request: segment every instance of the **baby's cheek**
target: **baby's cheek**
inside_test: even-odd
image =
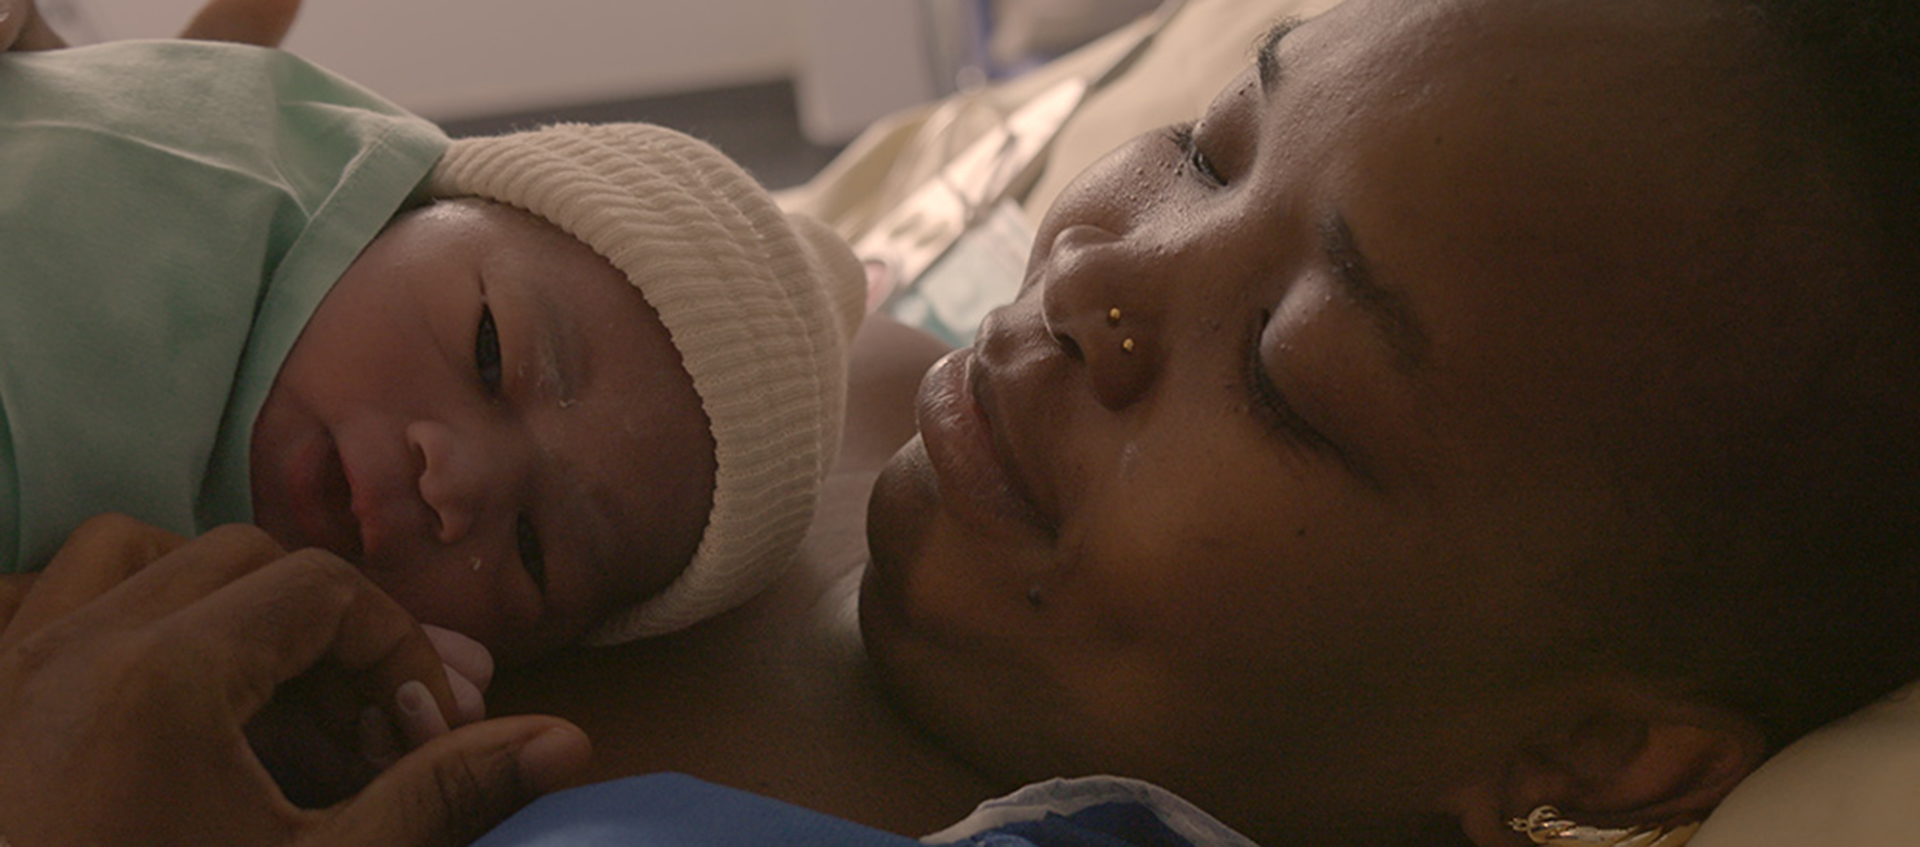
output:
[[[449,555],[435,561],[414,563],[410,568],[393,567],[379,562],[361,566],[364,573],[421,624],[444,628],[476,640],[498,656],[541,618],[540,600],[514,565],[492,563],[480,555]]]

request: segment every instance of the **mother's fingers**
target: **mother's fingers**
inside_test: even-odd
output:
[[[185,608],[287,554],[263,529],[245,524],[214,527],[198,538],[169,550],[167,554],[127,578],[127,591],[113,597],[113,613],[123,620],[155,620]]]
[[[20,30],[33,10],[27,0],[0,0],[0,52],[10,49],[17,38]]]
[[[33,0],[0,0],[0,51],[17,50],[25,51],[55,49],[65,47],[64,41],[48,27],[43,17],[38,14]]]
[[[4,631],[21,605],[38,577],[38,573],[16,573],[0,575],[0,631]]]
[[[69,536],[43,573],[30,577],[15,577],[20,581],[11,587],[29,588],[19,599],[0,636],[0,650],[5,650],[50,623],[86,605],[127,580],[130,575],[187,542],[185,538],[118,514],[92,518]]]
[[[162,622],[171,637],[192,643],[197,651],[215,658],[213,666],[226,669],[230,707],[239,720],[250,718],[280,685],[323,659],[354,676],[365,695],[386,707],[410,734],[444,732],[445,716],[454,714],[457,705],[437,653],[408,613],[343,560],[311,548],[287,555],[239,578]],[[402,702],[398,695],[409,680],[425,686],[430,697],[427,703]],[[163,560],[139,578],[169,563]]]
[[[300,0],[209,0],[181,32],[181,38],[236,42],[270,47],[279,45],[291,26],[301,5]],[[25,51],[59,49],[68,46],[37,11],[34,0],[0,0],[0,52],[11,50]]]
[[[272,47],[281,42],[292,25],[300,6],[300,0],[209,0],[181,33],[181,38],[235,42]]]
[[[376,780],[369,788],[333,811],[315,834],[317,840],[342,844],[462,845],[480,836],[534,797],[560,787],[584,768],[590,757],[590,744],[579,728],[554,718],[527,716],[488,721],[458,730],[414,752]]]

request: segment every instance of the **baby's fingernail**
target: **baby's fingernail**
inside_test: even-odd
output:
[[[569,726],[558,726],[547,730],[524,744],[515,756],[522,782],[536,792],[543,794],[561,787],[572,777],[585,767],[591,755],[591,744],[579,729]]]
[[[418,680],[409,680],[401,685],[396,692],[396,702],[400,716],[401,729],[410,747],[417,747],[449,731],[449,725],[439,706],[426,686]]]
[[[425,633],[444,662],[483,690],[489,685],[494,669],[494,663],[487,648],[479,642],[465,635],[446,629],[424,624],[421,629]]]
[[[483,694],[478,688],[456,669],[446,665],[445,670],[448,682],[454,696],[455,707],[454,724],[463,725],[483,720],[485,716],[485,706]]]

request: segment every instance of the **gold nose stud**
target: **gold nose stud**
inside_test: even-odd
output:
[[[1117,327],[1122,317],[1122,310],[1116,306],[1109,309],[1106,315],[1109,326]],[[1125,337],[1121,343],[1121,347],[1124,353],[1132,354],[1136,350],[1136,341],[1131,337]]]

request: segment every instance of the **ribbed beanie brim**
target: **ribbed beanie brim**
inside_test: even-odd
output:
[[[656,311],[681,355],[712,429],[717,454],[713,506],[693,560],[667,589],[607,619],[588,637],[591,643],[611,644],[677,630],[740,604],[783,573],[811,521],[819,485],[836,455],[845,410],[847,349],[864,313],[865,273],[845,243],[812,219],[781,212],[767,192],[737,165],[704,142],[658,126],[630,124],[555,125],[530,132],[455,141],[431,176],[427,190],[436,197],[472,196],[509,204],[545,219],[587,244],[623,272]]]

